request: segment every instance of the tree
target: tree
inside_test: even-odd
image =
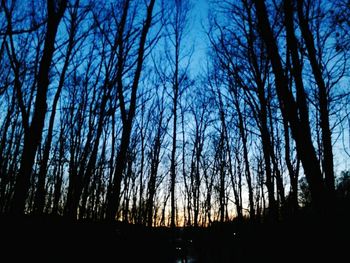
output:
[[[180,65],[185,62],[186,55],[183,55],[184,50],[183,43],[184,36],[187,25],[187,18],[190,6],[187,0],[173,1],[169,6],[170,16],[169,23],[167,29],[168,37],[166,40],[166,45],[170,45],[170,49],[166,50],[167,60],[170,66],[170,70],[169,75],[171,90],[172,116],[172,144],[170,162],[170,191],[171,213],[171,226],[173,229],[176,225],[175,219],[176,215],[176,200],[175,196],[176,190],[175,190],[177,174],[177,134],[178,130],[177,126],[178,122],[178,109],[180,101],[179,101],[184,89],[184,85],[186,85],[187,72],[186,63],[183,70]]]
[[[203,179],[203,160],[204,148],[206,143],[207,131],[210,125],[210,116],[211,112],[209,108],[211,100],[208,96],[203,94],[197,93],[196,100],[193,100],[190,107],[190,111],[193,118],[194,123],[192,141],[193,147],[191,155],[190,176],[190,186],[189,186],[191,193],[188,194],[189,203],[193,205],[193,225],[198,228],[199,224],[200,213],[201,203],[201,187]],[[188,212],[190,215],[190,209],[188,208]]]
[[[309,184],[313,203],[315,210],[322,213],[324,211],[325,197],[325,189],[323,183],[322,174],[311,138],[310,133],[310,129],[307,127],[308,121],[304,114],[298,114],[298,111],[302,111],[306,107],[300,98],[301,94],[299,94],[299,98],[296,103],[293,95],[287,85],[288,82],[284,72],[278,47],[269,22],[265,3],[260,1],[254,1],[261,37],[265,44],[272,67],[275,78],[275,85],[282,113],[289,123],[293,137],[296,143],[298,155],[303,165],[304,171]]]
[[[313,38],[312,34],[309,28],[308,21],[303,10],[304,1],[298,1],[297,6],[299,22],[300,27],[303,38],[304,39],[308,57],[311,65],[314,77],[319,89],[319,102],[320,120],[320,124],[322,132],[322,144],[324,157],[323,158],[323,165],[325,176],[325,181],[327,189],[329,195],[328,198],[330,199],[334,199],[335,183],[334,170],[333,157],[332,142],[330,126],[329,115],[329,104],[328,91],[324,80],[322,74],[321,64],[317,61],[315,44]],[[328,201],[332,202],[331,200]]]
[[[155,130],[150,132],[152,133],[149,152],[149,163],[150,161],[149,176],[147,190],[146,216],[147,224],[149,227],[153,226],[154,220],[153,221],[154,216],[155,196],[156,194],[158,174],[159,165],[161,160],[161,151],[164,138],[166,134],[167,128],[170,118],[166,119],[165,113],[164,96],[165,89],[164,88],[161,96],[157,95],[154,102],[154,106],[150,108],[150,112],[149,117],[154,124]]]
[[[52,1],[47,1],[47,22],[44,46],[38,73],[36,77],[37,87],[34,110],[31,122],[29,123],[28,115],[26,116],[22,116],[25,129],[24,138],[24,142],[19,173],[17,177],[11,209],[14,214],[21,214],[24,212],[25,204],[29,188],[31,174],[37,149],[41,141],[47,107],[47,102],[46,102],[49,83],[49,72],[54,51],[55,40],[59,24],[67,6],[67,1],[62,1],[59,3],[55,3]],[[11,14],[5,5],[3,5],[8,21],[8,26],[11,26]],[[14,64],[17,64],[16,60],[14,60]],[[17,66],[12,67],[16,70]],[[23,98],[19,96],[21,101]]]
[[[136,107],[137,91],[141,75],[142,67],[144,59],[147,35],[152,24],[153,10],[155,4],[155,0],[151,0],[147,6],[146,18],[142,26],[137,54],[135,71],[132,79],[130,100],[128,109],[126,109],[122,80],[118,75],[117,86],[118,96],[123,126],[120,148],[116,157],[116,161],[113,182],[111,188],[110,194],[107,201],[106,216],[106,220],[114,220],[119,204],[120,189],[123,172],[126,167],[126,156],[131,134],[133,119],[135,115]],[[129,6],[129,0],[126,0],[124,4],[124,12],[127,13]],[[123,63],[120,59],[118,63]],[[119,66],[120,71],[122,70]]]
[[[277,204],[275,198],[274,176],[273,171],[276,173],[277,188],[282,201],[284,198],[284,193],[282,179],[278,168],[273,146],[273,138],[271,135],[273,127],[269,127],[269,119],[272,124],[272,119],[269,114],[273,100],[270,95],[269,86],[268,62],[266,59],[266,54],[263,46],[257,35],[257,29],[253,21],[253,15],[251,5],[248,1],[243,1],[236,3],[224,3],[222,9],[226,10],[228,8],[233,11],[227,15],[234,20],[232,28],[223,24],[222,26],[220,20],[214,23],[217,33],[213,32],[211,40],[215,53],[218,66],[222,71],[225,86],[232,97],[232,102],[234,109],[237,114],[237,123],[238,129],[242,142],[245,167],[245,173],[248,186],[249,200],[251,212],[251,217],[254,218],[254,210],[252,177],[250,173],[250,166],[248,156],[246,122],[243,117],[250,114],[254,118],[260,133],[266,174],[266,186],[268,191],[269,207],[269,212],[272,218],[277,219]],[[251,113],[242,110],[242,103],[248,103]]]
[[[72,8],[67,8],[70,15],[70,25],[68,29],[69,35],[67,49],[65,53],[65,58],[60,77],[58,86],[53,100],[51,114],[49,120],[49,125],[43,152],[43,156],[41,161],[40,168],[38,176],[38,184],[36,193],[35,200],[34,208],[36,213],[40,214],[43,212],[45,201],[45,180],[47,172],[49,158],[52,141],[53,131],[56,113],[56,110],[60,95],[64,85],[64,82],[74,47],[77,45],[76,38],[79,23],[84,19],[84,11],[82,14],[78,14],[78,10],[80,2],[79,0],[76,0]]]

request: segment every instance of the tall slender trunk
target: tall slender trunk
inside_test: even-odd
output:
[[[37,150],[41,140],[47,108],[47,102],[46,102],[49,83],[49,71],[54,51],[54,47],[57,30],[61,19],[63,15],[68,1],[61,1],[57,12],[53,2],[49,1],[47,3],[48,15],[46,33],[43,54],[40,63],[37,82],[37,91],[33,115],[31,124],[24,136],[24,143],[21,160],[19,174],[18,173],[11,209],[12,213],[19,215],[24,213],[26,201],[30,185],[30,180]]]
[[[279,138],[278,134],[278,130],[276,135],[274,134],[273,125],[273,119],[271,105],[269,104],[267,105],[268,109],[270,132],[270,142],[271,148],[270,152],[272,165],[273,169],[273,175],[274,173],[276,179],[277,197],[279,198],[279,202],[277,202],[277,206],[278,208],[281,204],[283,206],[285,203],[285,195],[283,181],[282,173],[281,172],[278,163],[279,158],[276,156],[277,152],[277,149],[275,149],[275,139],[278,143]]]
[[[4,156],[8,156],[5,152],[6,141],[8,137],[8,130],[10,126],[11,122],[11,117],[14,110],[16,96],[13,94],[7,114],[5,118],[4,124],[2,128],[2,133],[0,145],[0,212],[3,210],[5,202],[5,197],[6,187],[9,181],[9,177],[8,173],[5,168],[7,164],[6,161],[6,157]],[[13,136],[13,132],[12,130],[12,134]]]
[[[229,167],[229,171],[231,179],[231,184],[232,184],[235,201],[235,204],[237,213],[237,217],[239,221],[243,220],[243,214],[242,199],[240,193],[242,192],[240,191],[241,185],[241,169],[240,162],[239,158],[240,154],[238,150],[235,151],[235,157],[237,164],[234,168],[232,164],[233,161],[231,155],[231,153],[228,149]],[[238,176],[238,184],[237,181],[236,176],[237,178]]]
[[[288,171],[290,179],[290,183],[291,187],[289,199],[290,199],[290,207],[292,214],[296,214],[294,213],[297,212],[299,206],[298,203],[298,175],[299,171],[298,167],[300,162],[297,159],[297,169],[294,169],[292,163],[290,156],[290,144],[289,129],[287,121],[283,118],[284,130],[285,150],[285,156],[286,164]]]
[[[106,197],[105,199],[103,211],[104,211],[104,215],[106,213],[107,203],[107,202],[109,199],[111,193],[113,181],[114,168],[115,152],[116,137],[115,124],[115,114],[112,114],[111,121],[111,130],[112,128],[111,135],[111,155],[109,161],[109,167],[110,165],[108,180]]]
[[[106,220],[114,220],[118,210],[120,199],[121,182],[125,168],[126,170],[127,153],[129,145],[130,138],[131,132],[131,123],[129,122],[123,126],[123,128],[121,140],[120,147],[117,154],[116,159],[114,175],[111,192],[109,198],[107,201]]]
[[[143,179],[144,170],[145,150],[145,137],[143,129],[143,127],[141,127],[141,151],[140,170],[140,183],[139,196],[138,211],[139,209],[138,216],[138,223],[142,224],[143,222],[143,218],[145,214],[144,211],[143,194],[144,190]],[[143,125],[143,120],[142,121],[141,125]],[[143,118],[143,114],[142,113],[142,118]]]
[[[78,113],[76,118],[78,123],[78,135],[74,135],[72,130],[71,136],[72,140],[78,140],[73,142],[74,145],[71,145],[70,159],[69,170],[69,184],[64,215],[71,219],[76,220],[78,215],[78,210],[77,210],[83,188],[85,171],[89,165],[89,156],[91,152],[91,148],[94,148],[94,145],[91,145],[94,135],[93,123],[92,119],[93,114],[90,114],[89,118],[90,118],[89,122],[88,133],[86,139],[85,145],[80,156],[76,150],[81,146],[81,142],[79,142],[80,136],[79,132],[82,127],[84,116],[84,112],[86,109],[86,105],[83,105]],[[70,122],[73,123],[73,115],[72,113]],[[92,104],[89,111],[92,112]]]
[[[178,94],[178,77],[176,72],[175,74],[174,96],[173,101],[173,120],[172,141],[172,146],[171,157],[170,172],[171,180],[170,184],[171,204],[171,221],[170,226],[171,228],[175,228],[175,213],[176,215],[175,206],[175,195],[176,173],[176,151],[177,143],[176,139],[177,131],[177,104],[178,98],[177,100]],[[176,67],[177,69],[178,67],[178,63]]]
[[[4,203],[3,208],[3,212],[9,212],[11,205],[11,198],[13,194],[15,182],[15,178],[18,171],[17,164],[19,160],[21,141],[23,130],[16,125],[18,114],[14,121],[11,128],[11,132],[9,136],[9,142],[7,150],[5,154],[6,157],[4,161],[8,164],[2,168],[6,172],[8,181],[4,187],[4,192],[5,194],[3,202]],[[9,158],[12,154],[13,158]]]
[[[264,160],[265,164],[266,182],[266,186],[268,191],[269,211],[269,216],[271,220],[276,220],[278,216],[278,211],[277,204],[275,198],[275,194],[273,180],[272,176],[271,161],[271,151],[273,151],[271,145],[270,134],[268,129],[267,120],[267,104],[264,92],[264,86],[260,86],[258,89],[258,94],[261,105],[260,114],[260,125],[262,144]]]
[[[175,69],[173,79],[173,106],[172,110],[173,118],[172,143],[172,145],[170,171],[171,180],[170,184],[171,202],[171,218],[170,227],[175,229],[175,213],[176,215],[175,206],[176,206],[175,201],[175,195],[176,173],[176,159],[177,137],[177,108],[179,93],[179,61],[180,57],[179,56],[180,53],[179,32],[177,27],[175,30]]]
[[[80,210],[81,216],[85,216],[86,206],[87,201],[89,193],[89,187],[92,176],[93,170],[95,168],[100,141],[102,135],[103,129],[104,124],[106,120],[106,108],[107,102],[110,96],[111,87],[104,87],[104,92],[101,103],[100,107],[100,111],[95,140],[93,146],[91,154],[84,173],[83,172],[82,184],[79,188],[81,192],[77,194],[79,199],[81,194],[82,196],[81,205]]]
[[[249,50],[248,48],[249,57],[252,63],[253,68],[255,73],[254,75],[257,88],[257,94],[258,100],[260,104],[260,108],[256,107],[257,114],[256,118],[259,123],[259,128],[261,136],[265,166],[266,178],[266,186],[268,191],[269,209],[269,216],[271,220],[276,220],[278,215],[278,207],[275,198],[275,192],[273,180],[273,176],[271,168],[271,160],[273,153],[273,148],[271,140],[270,132],[268,128],[268,100],[266,96],[265,87],[265,79],[262,74],[264,71],[259,64],[257,55],[254,48],[254,43],[255,35],[253,31],[254,26],[252,19],[251,11],[247,10],[248,12],[249,29],[248,44]],[[245,8],[249,8],[246,5]],[[266,58],[260,58],[264,60]],[[247,94],[250,94],[249,90]]]
[[[311,138],[305,133],[310,132],[302,128],[303,122],[306,121],[303,117],[298,115],[298,109],[292,93],[289,90],[287,86],[288,82],[284,74],[283,68],[276,41],[273,35],[268,18],[266,7],[264,1],[254,0],[258,22],[260,29],[260,34],[266,46],[268,55],[272,65],[272,69],[275,77],[275,83],[281,110],[290,125],[293,137],[296,143],[298,156],[299,156],[303,165],[304,171],[310,187],[313,203],[316,211],[323,213],[324,209],[325,191],[323,183],[321,170],[319,164]]]
[[[122,86],[118,85],[119,89],[118,93],[119,97],[120,105],[123,117],[123,126],[121,142],[119,151],[116,158],[115,171],[110,195],[107,201],[106,214],[106,220],[114,220],[119,205],[119,201],[120,189],[123,172],[126,166],[126,157],[127,151],[129,144],[132,127],[133,119],[135,114],[136,108],[137,91],[141,74],[144,57],[147,34],[151,26],[153,9],[155,4],[155,0],[151,0],[147,8],[147,16],[144,22],[140,38],[139,46],[135,71],[131,89],[131,96],[129,104],[129,109],[128,114],[126,113],[123,93]]]
[[[333,158],[332,139],[332,133],[330,128],[329,115],[329,104],[328,91],[324,79],[322,75],[322,68],[321,64],[317,60],[317,55],[315,45],[312,34],[309,28],[309,24],[308,19],[310,18],[305,18],[303,10],[303,2],[305,2],[301,0],[297,2],[297,11],[299,20],[299,24],[303,38],[304,39],[308,57],[311,65],[312,71],[318,87],[320,120],[320,125],[322,132],[323,161],[322,163],[325,176],[325,183],[328,193],[329,206],[331,206],[335,195],[335,187],[334,164]]]
[[[181,117],[182,139],[182,173],[184,182],[185,190],[187,194],[184,198],[184,226],[189,225],[191,225],[192,221],[192,215],[191,217],[192,207],[191,201],[192,197],[191,191],[189,188],[187,181],[186,163],[185,160],[186,159],[185,150],[186,145],[185,140],[185,131],[184,114],[184,110],[181,106]],[[193,158],[192,158],[191,162],[191,166],[190,175],[191,185],[193,185],[193,173],[194,171]],[[195,211],[195,201],[194,199],[193,207],[194,213]],[[194,153],[194,149],[192,152],[192,157]],[[186,216],[186,212],[187,214],[187,219]]]
[[[156,181],[157,179],[158,169],[160,161],[160,154],[162,139],[162,133],[163,113],[161,109],[157,127],[157,131],[153,142],[153,146],[151,152],[151,158],[150,173],[148,185],[148,196],[146,208],[147,214],[147,226],[152,227],[153,218],[154,210],[154,199],[156,192]]]
[[[240,136],[242,141],[243,149],[243,153],[245,169],[245,174],[247,182],[248,189],[249,207],[250,219],[254,220],[255,215],[254,202],[253,197],[254,199],[252,183],[252,178],[250,170],[250,165],[248,155],[247,139],[247,135],[244,126],[243,116],[241,111],[240,106],[238,101],[235,101],[235,105],[238,116],[238,124]]]
[[[38,177],[37,189],[35,197],[34,209],[34,213],[41,214],[43,211],[45,203],[45,181],[48,168],[48,163],[52,140],[54,123],[56,114],[56,110],[57,106],[64,83],[70,60],[70,59],[74,45],[74,40],[76,28],[75,22],[76,16],[76,12],[72,17],[71,28],[70,33],[66,55],[64,63],[60,77],[58,86],[53,100],[51,113],[49,121],[49,125],[45,144],[39,172]],[[78,0],[76,4],[80,4]]]
[[[58,169],[56,174],[55,175],[55,180],[54,187],[55,185],[54,192],[54,198],[53,203],[52,214],[56,215],[58,214],[59,206],[59,202],[61,195],[61,190],[63,182],[63,175],[64,171],[63,165],[64,165],[63,161],[64,157],[64,150],[65,144],[64,133],[63,135],[64,130],[65,129],[61,128],[59,140],[59,144],[58,163],[57,162]]]

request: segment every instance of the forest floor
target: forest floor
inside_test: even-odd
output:
[[[282,222],[272,224],[268,223],[236,222],[220,224],[216,223],[206,228],[177,228],[174,232],[167,228],[148,228],[138,225],[125,224],[119,223],[111,224],[86,221],[71,222],[59,217],[37,217],[27,216],[20,219],[6,216],[0,216],[0,262],[7,262],[134,262],[262,262],[315,262],[318,258],[325,262],[337,262],[341,259],[349,258],[350,240],[350,221],[348,216],[339,216],[329,220],[311,220],[305,216]]]

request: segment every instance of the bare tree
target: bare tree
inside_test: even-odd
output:
[[[41,214],[43,210],[45,202],[45,180],[47,172],[49,158],[52,141],[53,131],[56,113],[56,110],[60,95],[63,88],[66,75],[73,50],[77,43],[76,40],[76,36],[78,28],[79,23],[84,19],[84,13],[80,14],[78,10],[80,2],[81,1],[77,0],[72,7],[67,9],[70,15],[70,24],[68,29],[69,35],[67,49],[65,53],[65,58],[60,77],[58,86],[56,90],[51,109],[51,113],[49,121],[49,125],[43,152],[40,168],[38,176],[38,183],[34,207],[36,213]]]
[[[315,208],[319,211],[324,211],[325,195],[325,189],[323,183],[322,174],[313,144],[311,139],[309,127],[304,126],[308,124],[308,120],[304,114],[299,114],[297,113],[307,106],[299,99],[296,102],[291,91],[287,86],[288,82],[285,75],[278,47],[269,22],[265,3],[260,1],[254,1],[258,22],[260,29],[260,34],[266,46],[268,55],[270,60],[275,78],[276,89],[282,113],[288,121],[290,125],[294,139],[296,143],[298,155],[303,165],[304,171],[309,183],[312,197]]]
[[[187,20],[188,14],[190,8],[188,0],[182,0],[180,1],[175,1],[170,3],[168,7],[170,16],[167,28],[168,36],[166,40],[166,48],[169,44],[169,48],[166,51],[166,58],[170,66],[170,71],[165,73],[170,75],[168,76],[171,88],[172,118],[172,144],[170,162],[170,191],[171,213],[171,226],[173,229],[176,225],[175,219],[176,215],[176,190],[175,190],[177,174],[177,153],[178,113],[178,109],[181,95],[183,92],[188,77],[187,70],[188,61],[186,61],[188,54],[183,53],[186,51],[183,45],[184,38],[188,24]],[[182,64],[186,64],[183,68]]]
[[[122,175],[126,165],[126,155],[129,144],[132,127],[133,119],[135,115],[136,107],[137,92],[144,59],[147,35],[152,25],[153,11],[155,3],[155,0],[151,0],[147,6],[146,17],[141,30],[139,44],[136,61],[136,66],[131,85],[131,95],[129,103],[129,107],[127,110],[126,107],[124,97],[124,93],[122,81],[118,75],[117,83],[118,97],[119,101],[123,125],[121,141],[118,153],[116,157],[116,161],[113,181],[109,198],[107,201],[106,218],[108,220],[114,219],[119,205],[119,198]],[[124,4],[124,12],[127,13],[129,6],[129,0],[126,0]]]
[[[25,204],[30,184],[30,180],[35,157],[38,147],[40,143],[47,109],[47,102],[46,102],[49,83],[49,72],[54,51],[55,40],[58,27],[65,11],[67,5],[67,1],[63,1],[59,3],[55,3],[51,1],[47,1],[47,21],[44,47],[41,59],[38,73],[36,77],[37,87],[34,110],[30,124],[27,112],[23,117],[25,130],[24,137],[24,142],[19,173],[17,179],[11,209],[14,214],[21,214],[24,212]],[[12,22],[11,14],[7,7],[3,3],[3,7],[7,15],[8,25],[10,26]],[[23,99],[20,94],[18,97],[20,99],[19,104]],[[13,64],[17,64],[16,60],[14,60]],[[21,89],[18,86],[18,91]],[[16,66],[13,68],[16,70]]]

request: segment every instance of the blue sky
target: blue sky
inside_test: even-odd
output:
[[[198,74],[205,64],[206,55],[208,44],[206,33],[205,33],[208,15],[208,9],[209,3],[208,5],[209,0],[192,0],[192,9],[190,13],[189,24],[190,29],[189,35],[187,41],[190,48],[192,44],[194,48],[192,57],[190,70],[192,75]]]

